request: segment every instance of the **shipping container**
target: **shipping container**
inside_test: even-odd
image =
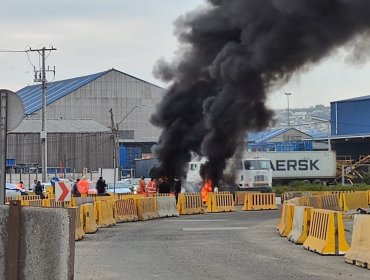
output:
[[[299,152],[249,152],[246,154],[250,157],[258,157],[270,159],[271,163],[273,183],[288,183],[295,180],[306,180],[312,183],[324,183],[322,182],[330,183],[334,181],[336,174],[336,156],[335,152],[329,151],[303,151]]]
[[[136,159],[135,162],[135,177],[139,178],[140,177],[150,178],[149,172],[152,167],[157,163],[157,160],[154,158],[151,158],[147,159]]]

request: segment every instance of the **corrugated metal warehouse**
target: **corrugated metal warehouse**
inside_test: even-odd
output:
[[[141,158],[142,153],[150,153],[150,149],[157,140],[160,134],[160,130],[150,124],[149,119],[154,110],[156,105],[162,98],[164,89],[115,69],[111,69],[106,71],[82,77],[48,83],[46,92],[47,98],[47,110],[46,114],[48,135],[51,128],[48,120],[66,120],[89,119],[98,123],[110,131],[111,123],[110,108],[113,112],[115,123],[119,125],[118,129],[120,146],[121,164],[124,168],[130,168],[135,158]],[[40,119],[42,103],[40,85],[26,86],[17,92],[23,101],[27,118],[32,119]],[[89,168],[102,167],[111,167],[113,162],[111,148],[108,152],[101,150],[102,155],[97,155],[97,159],[101,158],[101,163],[93,163],[87,157],[80,162],[76,161],[64,162],[65,166],[78,169],[90,161],[92,167],[84,166]],[[8,158],[16,154],[16,161],[25,163],[30,159],[25,155],[26,150],[39,151],[40,147],[39,139],[34,139],[29,144],[22,142],[28,147],[18,147],[19,151],[12,154],[8,153]],[[9,147],[14,146],[15,138],[19,139],[19,135],[9,137]],[[66,144],[65,140],[56,140],[60,147]],[[48,166],[55,164],[50,154]],[[79,149],[78,146],[82,143],[70,142],[70,145],[77,145],[74,149]],[[41,166],[41,156],[31,159],[36,160]],[[103,138],[108,136],[109,132],[105,131]],[[58,160],[63,160],[63,155],[59,155]],[[55,133],[63,134],[62,130]],[[57,139],[64,138],[58,135]],[[33,133],[39,133],[40,129]]]
[[[94,121],[90,120],[48,120],[48,168],[72,167],[79,171],[86,167],[91,170],[96,170],[100,167],[113,167],[113,146],[110,128],[109,129]],[[41,156],[40,134],[41,128],[41,120],[37,119],[24,119],[20,125],[8,134],[8,158],[16,159],[17,165],[26,167],[33,166],[40,166]]]
[[[331,140],[333,149],[336,150],[337,156],[343,157],[348,156],[357,161],[361,155],[370,155],[370,95],[366,96],[343,100],[331,102]]]

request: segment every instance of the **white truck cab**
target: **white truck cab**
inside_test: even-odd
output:
[[[272,187],[272,173],[270,160],[266,158],[253,157],[251,158],[244,158],[236,162],[234,162],[236,178],[236,182],[235,183],[239,190],[248,191],[255,191],[270,192]],[[206,162],[206,158],[201,158],[200,160],[194,161],[189,162],[188,171],[187,176],[186,183],[194,188],[195,185],[198,186],[200,185],[202,180],[199,173],[202,164]],[[229,164],[228,168],[231,168]]]

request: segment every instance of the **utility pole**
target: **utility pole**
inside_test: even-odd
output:
[[[113,188],[115,194],[116,180],[117,180],[116,175],[116,171],[118,164],[117,159],[117,155],[118,145],[117,136],[118,130],[116,125],[114,121],[113,111],[112,107],[109,111],[111,119],[111,126],[113,141],[113,161],[114,175],[114,179]]]
[[[46,69],[45,64],[46,57],[45,54],[46,51],[52,51],[57,49],[53,47],[49,48],[44,47],[39,49],[29,49],[29,51],[34,52],[38,52],[41,57],[42,61],[42,66],[40,70],[34,70],[35,74],[35,78],[34,81],[41,83],[42,95],[42,126],[40,134],[41,143],[42,157],[42,182],[47,182],[47,141],[46,118],[46,84],[47,86],[46,72],[53,72],[55,76],[55,69]]]

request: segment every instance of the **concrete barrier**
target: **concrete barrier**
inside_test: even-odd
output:
[[[311,215],[311,209],[314,209],[313,208],[305,206],[295,206],[294,209],[294,214],[293,219],[292,228],[291,232],[287,236],[289,240],[297,244],[301,244],[305,241],[308,236],[309,232],[310,221]]]
[[[114,216],[115,220],[119,223],[124,222],[129,222],[138,221],[138,215],[136,206],[135,201],[132,197],[127,199],[119,199],[115,201],[114,210]]]
[[[180,193],[178,197],[178,203],[177,205],[180,215],[185,215],[202,214],[206,213],[206,211],[203,207],[202,198],[200,193]]]
[[[75,243],[74,239],[75,231],[75,212],[73,209],[54,208],[29,207],[21,207],[19,220],[9,213],[10,207],[7,205],[0,205],[0,279],[17,279],[21,280],[36,279],[72,280],[74,273],[74,257]],[[8,265],[12,265],[11,270]]]
[[[212,192],[208,193],[207,202],[207,211],[215,213],[216,212],[230,212],[235,211],[235,207],[233,198],[232,194],[228,192],[226,192],[210,193]]]
[[[242,209],[243,211],[264,210],[274,210],[278,209],[276,202],[275,193],[247,193],[245,197],[244,205]]]
[[[342,205],[343,203],[343,211],[354,210],[352,209],[356,210],[358,208],[367,208],[368,206],[368,195],[366,191],[355,191],[357,192],[347,193],[342,193],[340,194]]]
[[[78,206],[79,206],[86,203],[94,203],[94,197],[90,197],[86,196],[84,197],[73,197],[71,200],[71,206],[75,207]]]
[[[83,231],[87,234],[95,233],[98,229],[98,225],[96,223],[96,219],[94,213],[94,204],[92,203],[88,203],[81,205],[80,208],[83,214]]]
[[[295,205],[291,203],[287,202],[284,202],[283,205],[282,213],[280,222],[277,227],[278,230],[280,235],[283,237],[287,237],[291,231],[293,222],[294,212]]]
[[[179,212],[178,212],[176,204],[176,200],[174,196],[157,196],[156,199],[159,217],[172,217],[179,216]]]
[[[157,206],[156,199],[155,197],[143,197],[141,198],[135,199],[135,201],[137,209],[138,217],[139,221],[143,221],[146,220],[159,218],[158,210]]]
[[[355,215],[353,228],[352,241],[351,246],[349,250],[346,254],[344,258],[346,263],[354,264],[358,266],[370,269],[370,215]]]
[[[313,209],[312,211],[309,235],[303,244],[304,248],[311,251],[318,253],[322,255],[344,255],[348,251],[349,247],[345,238],[344,225],[342,216],[342,212],[320,209]]]

